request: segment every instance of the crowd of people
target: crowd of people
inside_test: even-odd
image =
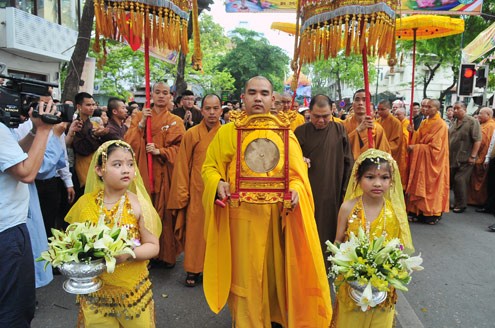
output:
[[[92,94],[81,92],[72,100],[77,115],[71,123],[47,124],[38,117],[31,117],[14,130],[0,123],[0,205],[3,209],[0,222],[0,244],[5,250],[0,259],[0,327],[28,327],[34,313],[35,289],[49,284],[57,270],[43,270],[43,263],[32,263],[47,247],[52,228],[64,229],[68,223],[86,221],[125,226],[139,243],[135,248],[136,258],[120,255],[115,273],[102,275],[105,285],[100,291],[77,297],[82,309],[77,320],[81,326],[154,327],[154,307],[148,267],[173,268],[179,254],[184,253],[185,286],[194,287],[202,281],[209,307],[217,314],[228,302],[233,322],[239,327],[358,327],[392,326],[396,294],[392,289],[386,301],[376,309],[361,313],[350,299],[345,285],[339,285],[333,312],[324,258],[326,240],[342,242],[360,227],[372,236],[385,235],[388,240],[398,237],[409,250],[413,249],[408,222],[436,225],[450,208],[455,213],[464,213],[468,204],[478,206],[478,212],[494,213],[495,144],[493,110],[484,106],[472,117],[462,102],[454,103],[443,120],[440,101],[426,98],[412,106],[413,121],[410,125],[403,101],[381,100],[369,116],[366,109],[366,92],[362,88],[354,93],[350,110],[345,115],[327,95],[313,95],[308,108],[299,108],[289,93],[277,93],[268,79],[258,76],[247,81],[240,102],[223,102],[216,94],[208,94],[199,100],[189,89],[175,99],[170,88],[165,82],[156,82],[151,89],[151,108],[117,98],[110,98],[106,107],[98,107]],[[225,205],[235,188],[237,157],[247,149],[237,138],[234,121],[241,111],[248,116],[259,114],[283,115],[289,121],[288,167],[291,209],[285,212],[278,204],[242,204],[238,207]],[[39,98],[40,115],[56,112],[51,96]],[[266,132],[256,131],[262,139]],[[451,188],[455,199],[449,200]]]

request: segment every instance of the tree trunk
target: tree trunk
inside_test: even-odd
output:
[[[68,66],[67,76],[63,87],[63,91],[61,99],[62,101],[69,100],[73,100],[75,96],[79,91],[79,87],[82,73],[86,57],[89,49],[94,16],[94,9],[93,0],[86,0],[79,26],[77,41]]]
[[[337,84],[337,91],[339,100],[343,99],[342,98],[341,80],[340,75],[338,69],[336,72]]]
[[[187,82],[185,82],[185,74],[186,56],[181,52],[180,51],[177,65],[177,74],[175,82],[176,96],[180,96],[187,88]]]
[[[436,71],[440,66],[443,60],[441,60],[433,67],[432,68],[429,64],[425,64],[425,66],[429,69],[429,73],[427,76],[426,73],[423,80],[424,82],[423,95],[423,99],[428,98],[426,91],[427,91],[427,88],[431,81],[434,77]]]

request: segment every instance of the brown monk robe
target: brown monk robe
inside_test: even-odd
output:
[[[492,135],[495,129],[495,121],[493,121],[493,109],[485,107],[479,111],[478,119],[480,123],[482,138],[478,154],[473,170],[468,188],[468,205],[485,205],[487,198],[487,186],[486,177],[488,172],[484,165],[485,159],[489,146]]]
[[[374,122],[372,117],[366,115],[365,100],[365,91],[361,89],[355,92],[353,99],[352,107],[354,114],[343,122],[342,123],[347,131],[353,154],[355,161],[359,156],[360,154],[370,148],[368,144],[368,128],[372,128],[373,143],[373,147],[384,151],[390,153],[390,146],[384,132],[382,127]]]
[[[131,145],[135,153],[137,163],[147,189],[150,193],[150,187],[148,177],[147,154],[151,153],[153,157],[154,194],[150,194],[154,206],[162,220],[162,234],[160,238],[160,251],[158,259],[165,262],[167,267],[175,265],[176,257],[180,251],[174,237],[175,223],[170,211],[165,209],[170,193],[170,186],[174,164],[185,129],[182,118],[170,113],[167,108],[171,100],[170,87],[162,82],[157,82],[152,89],[153,109],[145,108],[134,117],[130,127],[125,136],[125,141]],[[146,143],[146,116],[151,116],[151,128],[153,143]]]
[[[449,212],[449,192],[450,188],[449,177],[450,166],[449,165],[449,148],[448,129],[446,123],[443,121],[438,112],[440,105],[439,100],[428,100],[425,106],[425,111],[428,118],[422,122],[419,128],[413,135],[413,139],[411,143],[408,147],[410,159],[410,168],[407,187],[406,191],[407,197],[406,203],[408,212],[413,213],[417,215],[422,214],[421,220],[426,223],[433,224],[437,223],[443,212]]]
[[[400,172],[402,185],[405,185],[407,177],[406,164],[406,158],[407,144],[405,143],[405,139],[401,122],[391,114],[390,107],[390,102],[387,100],[383,100],[379,102],[377,109],[379,117],[377,121],[383,128],[391,149],[391,154],[393,158],[397,163]]]
[[[336,233],[338,212],[345,194],[354,161],[347,134],[344,127],[339,123],[334,122],[331,111],[331,101],[326,95],[318,95],[312,98],[310,105],[310,123],[302,125],[296,129],[295,134],[300,144],[304,157],[309,163],[308,173],[315,204],[315,217],[320,241],[324,254],[326,250],[325,240],[334,241]]]
[[[167,208],[171,210],[176,217],[175,236],[184,250],[184,269],[187,273],[186,286],[193,287],[197,282],[200,274],[203,270],[205,251],[205,241],[204,232],[205,216],[202,201],[204,186],[201,175],[201,171],[208,147],[221,125],[219,119],[223,112],[220,99],[215,95],[207,95],[202,102],[201,112],[203,119],[199,124],[186,131],[182,140],[174,169],[171,188],[172,192],[167,203]]]

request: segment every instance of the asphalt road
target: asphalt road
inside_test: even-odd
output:
[[[495,327],[494,310],[495,290],[494,286],[495,278],[494,233],[488,232],[487,227],[495,222],[494,215],[476,213],[473,207],[469,207],[463,214],[447,213],[438,225],[432,226],[416,223],[411,225],[414,244],[417,252],[423,254],[425,271],[414,273],[408,292],[399,295],[397,307],[397,327],[410,328]],[[182,267],[182,259],[180,257],[175,269],[152,269],[151,273],[155,303],[157,327],[189,328],[202,327],[226,328],[231,326],[229,311],[225,309],[217,315],[210,311],[206,303],[201,285],[193,288],[185,287],[183,281],[185,277]],[[60,328],[75,327],[78,309],[75,303],[75,296],[64,292],[62,288],[64,277],[57,275],[51,284],[37,291],[38,308],[32,324],[32,328]]]

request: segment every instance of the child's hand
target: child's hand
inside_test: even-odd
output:
[[[130,254],[121,254],[123,255],[119,255],[115,256],[116,262],[118,264],[128,261],[133,258],[132,257]]]

